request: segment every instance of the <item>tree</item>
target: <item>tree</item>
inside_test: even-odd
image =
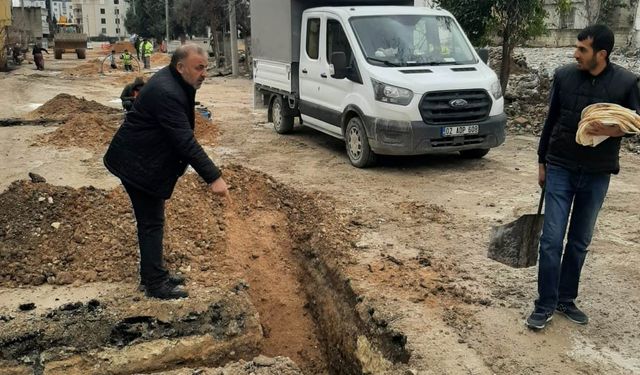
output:
[[[472,44],[478,46],[482,46],[488,44],[487,36],[488,26],[491,19],[491,13],[494,0],[438,0],[438,5],[449,11],[454,15],[469,38]]]
[[[165,10],[164,1],[152,0],[128,0],[131,5],[127,11],[125,19],[125,26],[129,32],[138,34],[147,37],[151,37],[159,40],[163,39],[165,32]]]
[[[438,4],[452,12],[474,44],[484,44],[492,34],[502,37],[502,60],[500,74],[500,80],[503,93],[506,89],[510,73],[510,63],[515,46],[547,32],[544,22],[546,12],[543,7],[544,0],[437,0]]]
[[[503,93],[506,91],[510,74],[511,62],[513,51],[516,46],[525,42],[535,37],[542,35],[546,32],[546,27],[544,21],[547,14],[543,6],[544,0],[495,0],[492,12],[491,29],[495,31],[502,39],[502,56],[501,67],[499,77]]]

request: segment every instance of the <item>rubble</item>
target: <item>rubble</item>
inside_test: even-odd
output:
[[[505,112],[508,116],[507,125],[507,132],[511,134],[540,136],[548,110],[548,100],[554,72],[558,67],[573,62],[573,48],[517,48],[512,59],[512,69],[507,89],[504,96],[505,100]],[[621,50],[614,50],[611,61],[640,75],[640,68],[633,54],[623,54]],[[640,136],[635,136],[623,139],[622,149],[631,152],[640,153]],[[490,49],[490,66],[499,74],[501,55],[501,49],[496,46]]]

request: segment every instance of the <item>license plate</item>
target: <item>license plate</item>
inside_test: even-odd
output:
[[[457,126],[445,127],[441,128],[441,136],[456,136],[460,135],[479,134],[479,125],[465,125],[463,126]]]

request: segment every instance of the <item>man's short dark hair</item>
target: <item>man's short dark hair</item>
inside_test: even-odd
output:
[[[186,44],[177,48],[174,52],[171,59],[170,66],[176,68],[178,62],[183,60],[191,53],[198,53],[206,57],[206,51],[201,47],[195,44]]]
[[[615,39],[614,35],[612,31],[608,26],[600,24],[589,26],[580,31],[577,37],[578,41],[583,41],[588,39],[592,39],[592,47],[595,53],[604,49],[607,53],[607,61],[608,61],[614,46]]]

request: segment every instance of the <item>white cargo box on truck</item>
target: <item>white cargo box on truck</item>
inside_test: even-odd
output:
[[[503,144],[506,119],[501,89],[496,74],[480,59],[454,17],[448,11],[411,6],[412,0],[385,1],[381,0],[324,1],[318,0],[256,0],[251,2],[252,40],[255,103],[268,106],[268,120],[273,122],[277,132],[283,134],[292,131],[295,117],[299,117],[302,124],[345,141],[349,159],[354,166],[361,167],[373,164],[377,155],[413,155],[431,153],[458,152],[466,157],[483,157],[491,148]]]
[[[300,34],[303,10],[324,6],[403,5],[413,5],[413,0],[336,0],[330,1],[324,0],[253,0],[250,4],[252,39],[252,56],[256,69],[254,77],[255,82],[269,87],[288,92],[298,92],[298,73],[297,69],[300,52]]]

